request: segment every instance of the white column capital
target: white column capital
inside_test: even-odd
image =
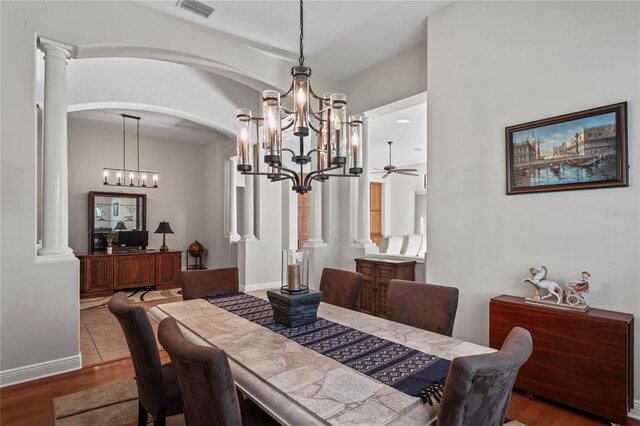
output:
[[[67,61],[67,60],[74,56],[75,51],[75,47],[71,45],[53,40],[45,37],[38,37],[37,42],[38,49],[45,53],[45,60],[48,56],[46,55]]]

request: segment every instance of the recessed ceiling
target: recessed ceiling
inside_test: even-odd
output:
[[[426,41],[426,18],[452,1],[307,1],[304,6],[304,44],[305,64],[311,67],[314,71],[337,81],[341,81],[393,57]],[[299,7],[297,1],[200,1],[216,10],[208,19],[176,7],[176,1],[147,1],[137,0],[139,4],[181,19],[229,34],[258,49],[294,62],[298,60],[299,42]]]
[[[146,138],[160,139],[193,144],[206,144],[222,136],[219,132],[199,124],[173,116],[152,112],[121,109],[97,109],[72,112],[68,114],[70,123],[93,128],[107,130],[112,130],[117,134],[121,136],[123,120],[120,114],[126,114],[141,117],[140,128],[141,142]],[[127,136],[135,137],[135,125],[131,123],[131,120],[127,120]]]
[[[426,163],[427,155],[426,151],[427,145],[427,103],[420,104],[385,114],[372,117],[370,123],[369,137],[370,145],[370,158],[371,168],[381,168],[389,163],[389,147],[386,141],[393,141],[392,150],[392,164],[402,167],[410,165]],[[397,123],[402,120],[410,121],[408,123]]]

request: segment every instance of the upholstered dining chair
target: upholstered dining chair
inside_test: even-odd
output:
[[[222,268],[202,270],[186,270],[181,273],[181,283],[183,300],[187,300],[227,293],[239,292],[238,268],[234,267],[227,268]]]
[[[130,303],[125,293],[120,292],[115,294],[108,302],[108,309],[117,319],[124,333],[134,366],[139,398],[139,407],[138,426],[147,425],[148,412],[153,417],[154,425],[165,426],[165,417],[183,413],[178,383],[171,363],[162,365],[155,337],[145,309],[141,306],[137,306]]]
[[[359,295],[363,280],[362,274],[355,272],[341,270],[329,268],[324,268],[322,274],[319,288],[323,293],[323,297],[322,301],[328,303],[348,309],[355,310],[358,302]]]
[[[392,279],[389,284],[387,300],[388,306],[388,319],[418,328],[448,336],[452,335],[457,309],[459,292],[457,288],[402,280]]]
[[[248,425],[278,425],[278,423],[249,400],[239,399],[226,353],[221,349],[211,346],[203,346],[191,343],[183,335],[175,318],[168,317],[161,321],[158,331],[158,339],[172,360],[181,392],[186,424],[190,426],[219,425],[223,426]]]
[[[460,357],[453,360],[447,377],[438,413],[437,426],[453,426],[476,425],[498,426],[503,425],[511,394],[519,369],[527,360],[531,354],[533,345],[531,335],[526,329],[515,327],[506,338],[501,349],[493,353]]]

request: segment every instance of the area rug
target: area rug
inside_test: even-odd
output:
[[[134,378],[56,398],[53,400],[54,412],[54,421],[56,426],[66,426],[133,425],[137,425],[138,405],[137,390]],[[185,425],[183,414],[167,418],[167,426],[173,426]],[[148,416],[148,424],[152,423],[151,416]]]
[[[134,379],[129,379],[124,381],[87,390],[53,399],[54,413],[54,421],[56,426],[68,426],[137,425],[138,402],[136,385]],[[167,426],[180,426],[185,425],[183,414],[167,418]],[[527,426],[517,421],[506,422],[504,426]],[[149,415],[148,424],[152,423]]]
[[[181,289],[179,288],[158,291],[144,288],[139,289],[123,290],[127,294],[129,299],[132,303],[145,302],[173,298],[181,298],[182,294]],[[103,297],[87,298],[80,299],[80,310],[98,307],[102,306],[106,306],[112,296],[107,296]]]

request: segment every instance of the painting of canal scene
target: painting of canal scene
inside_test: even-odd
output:
[[[507,166],[507,194],[595,188],[614,186],[627,186],[626,132],[626,103],[627,102],[547,119],[506,128]]]

